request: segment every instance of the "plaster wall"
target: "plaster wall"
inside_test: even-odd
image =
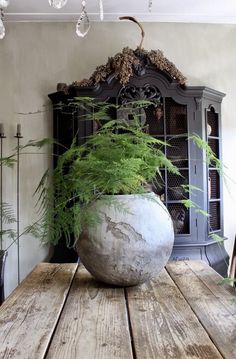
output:
[[[140,40],[140,32],[134,23],[93,23],[87,36],[83,39],[77,37],[74,30],[75,25],[71,23],[6,23],[6,36],[0,43],[0,123],[4,123],[5,133],[7,137],[4,141],[4,155],[10,154],[16,145],[15,133],[17,123],[21,123],[23,138],[20,143],[25,144],[28,140],[51,136],[52,132],[52,116],[51,109],[47,94],[55,91],[57,82],[64,82],[68,83],[90,76],[96,66],[105,63],[108,57],[113,55],[126,46],[136,48]],[[188,85],[200,85],[207,86],[226,93],[222,108],[223,126],[223,159],[226,166],[228,178],[224,188],[224,214],[226,242],[226,249],[231,255],[236,227],[235,215],[236,211],[236,185],[234,179],[236,175],[235,147],[236,133],[236,114],[235,109],[236,87],[236,49],[235,45],[236,31],[236,25],[220,25],[165,23],[144,23],[146,34],[144,44],[145,49],[161,49],[164,53],[180,70],[188,79]],[[20,162],[20,231],[37,217],[34,207],[34,201],[32,194],[40,177],[50,162],[49,153],[36,152],[36,154],[29,153],[22,156]],[[21,279],[40,261],[45,259],[48,254],[48,249],[29,236],[22,236],[20,241]],[[9,249],[6,270],[5,286],[7,296],[17,284],[17,248],[14,243]],[[11,203],[16,211],[16,169],[3,169],[3,200]],[[10,245],[9,240],[4,239],[4,248]]]

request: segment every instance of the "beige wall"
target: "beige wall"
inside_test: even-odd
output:
[[[140,39],[139,31],[134,23],[93,23],[90,31],[86,38],[82,39],[76,36],[74,30],[74,24],[68,23],[28,23],[6,24],[6,38],[0,42],[0,122],[4,123],[7,138],[4,142],[4,150],[6,155],[17,145],[14,137],[16,130],[16,123],[22,123],[23,144],[30,139],[40,138],[51,135],[51,126],[52,118],[47,94],[55,91],[56,82],[70,82],[89,76],[97,65],[105,63],[108,57],[113,55],[126,46],[136,48]],[[146,33],[144,45],[145,49],[162,49],[166,57],[175,63],[188,79],[188,85],[205,85],[228,94],[223,102],[223,155],[229,177],[235,178],[236,172],[235,150],[236,136],[236,116],[235,112],[236,86],[236,49],[235,45],[236,31],[236,26],[227,25],[181,24],[167,23],[144,23]],[[40,176],[48,164],[48,156],[40,154],[34,155],[27,154],[21,160],[21,228],[28,224],[36,215],[33,209],[34,205],[31,194]],[[228,179],[228,190],[225,186],[225,234],[229,239],[226,244],[227,251],[231,254],[236,224],[235,218],[236,214],[236,184]],[[45,258],[48,249],[38,244],[33,238],[25,237],[21,241],[21,279],[39,261]],[[6,290],[7,294],[16,286],[16,248],[14,244],[9,251],[6,272]],[[16,183],[15,170],[4,170],[4,200],[14,204],[16,197],[15,187]]]

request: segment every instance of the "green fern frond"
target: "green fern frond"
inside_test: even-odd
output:
[[[210,234],[210,238],[214,240],[215,242],[219,243],[223,243],[224,241],[224,239],[219,235],[215,233],[211,233],[213,234]]]
[[[186,208],[196,208],[198,207],[196,203],[189,199],[184,199],[180,201]]]
[[[15,223],[16,221],[14,212],[12,208],[12,206],[5,202],[4,201],[1,205],[0,203],[0,209],[2,217],[2,219],[3,223],[10,224]]]
[[[199,213],[206,217],[210,217],[209,213],[201,209],[196,209],[196,213]]]
[[[16,164],[17,160],[16,161],[16,156],[14,153],[13,155],[6,157],[1,157],[0,162],[0,164],[1,166],[12,167]]]
[[[195,191],[199,191],[202,192],[204,191],[200,188],[196,186],[189,184],[182,184],[181,186],[185,191],[186,192],[192,194],[190,195],[194,194]]]
[[[199,135],[195,134],[194,134],[188,138],[193,140],[193,141],[197,146],[199,148],[204,151],[205,151],[206,155],[207,164],[210,165],[214,166],[218,171],[220,173],[222,173],[223,169],[223,167],[222,162],[218,159],[216,154],[214,153],[212,149],[205,140],[202,139]]]

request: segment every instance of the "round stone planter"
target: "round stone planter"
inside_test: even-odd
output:
[[[158,275],[168,261],[172,250],[174,239],[174,233],[172,221],[169,213],[159,198],[153,193],[149,193],[144,195],[117,195],[112,205],[107,204],[107,202],[99,202],[94,206],[94,210],[99,210],[101,219],[99,223],[83,232],[80,237],[77,243],[77,249],[82,262],[88,271],[97,279],[107,283],[122,286],[130,286],[142,283]]]

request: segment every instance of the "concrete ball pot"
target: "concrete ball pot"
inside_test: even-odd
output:
[[[173,247],[174,235],[172,220],[169,213],[164,205],[159,198],[153,193],[142,195],[119,195],[115,196],[115,204],[110,205],[101,202],[96,204],[94,210],[98,206],[101,216],[101,221],[97,224],[82,233],[77,243],[77,249],[81,260],[87,270],[97,279],[106,283],[121,286],[131,286],[140,284],[158,275],[166,264],[170,256]]]

